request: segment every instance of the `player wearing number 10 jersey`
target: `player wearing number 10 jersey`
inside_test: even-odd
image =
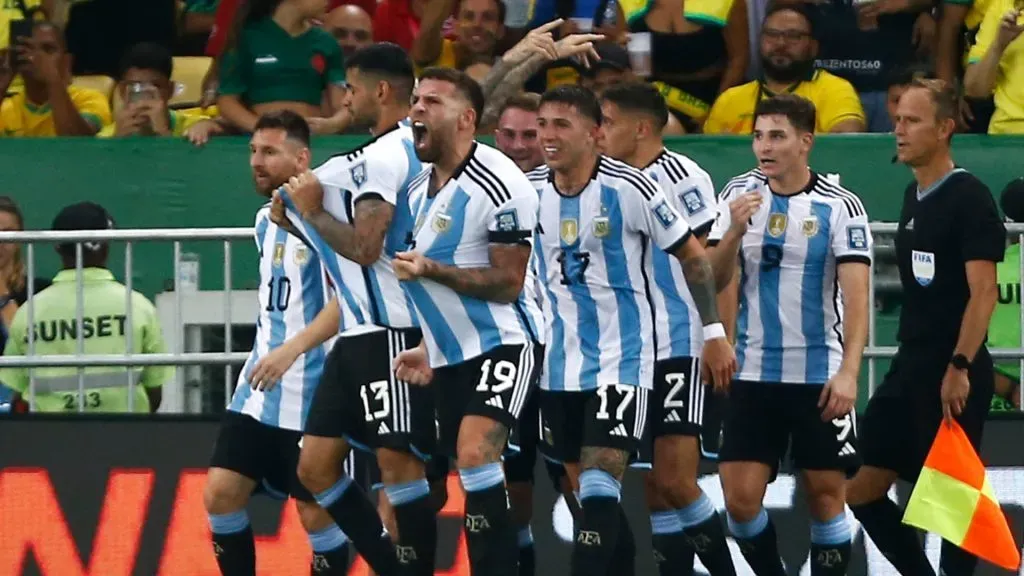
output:
[[[740,369],[729,395],[719,466],[727,507],[729,526],[746,560],[758,575],[785,575],[778,553],[776,535],[760,501],[790,443],[794,468],[802,470],[811,512],[812,576],[845,576],[850,554],[850,530],[844,514],[845,476],[858,467],[853,414],[859,368],[867,333],[867,302],[871,241],[865,209],[856,195],[811,171],[806,162],[814,141],[815,109],[809,101],[792,94],[760,101],[755,109],[753,148],[760,167],[730,181],[721,194],[719,214],[710,236],[718,286],[726,286],[739,266],[739,303],[735,342]]]
[[[713,331],[703,351],[721,385],[731,376],[734,358],[717,315],[711,266],[686,222],[671,205],[656,182],[629,165],[598,154],[596,144],[601,128],[601,110],[595,94],[579,86],[562,86],[543,94],[537,123],[547,166],[529,174],[540,194],[537,258],[546,291],[543,301],[548,344],[541,386],[541,416],[548,456],[564,462],[570,476],[577,478],[583,514],[572,556],[573,576],[632,573],[636,546],[619,503],[622,478],[629,459],[645,435],[648,395],[653,383],[655,339],[645,255],[652,243],[680,260],[702,320]]]

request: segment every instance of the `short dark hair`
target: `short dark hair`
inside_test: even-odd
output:
[[[773,1],[769,5],[762,20],[763,23],[770,17],[777,13],[788,11],[794,12],[802,17],[807,22],[809,33],[812,39],[816,39],[814,14],[801,2],[794,3]]]
[[[798,132],[814,133],[816,125],[816,108],[810,100],[794,94],[779,94],[759,101],[755,107],[753,121],[755,125],[760,116],[780,115],[785,116]]]
[[[921,78],[931,78],[935,76],[930,68],[920,64],[915,63],[911,64],[894,67],[887,76],[886,88],[897,86],[909,86],[915,80]]]
[[[500,109],[499,116],[503,115],[508,109],[518,109],[528,112],[535,113],[539,110],[540,100],[540,95],[528,92],[524,92],[511,96]]]
[[[380,76],[395,88],[398,98],[405,101],[409,100],[415,81],[414,66],[407,53],[398,45],[388,42],[382,42],[369,45],[358,50],[346,58],[345,65],[346,69],[356,69],[363,73]]]
[[[311,143],[311,134],[309,126],[305,119],[301,115],[289,110],[279,110],[266,113],[260,116],[254,128],[254,132],[261,130],[278,129],[283,130],[289,139],[293,139],[309,147]]]
[[[634,82],[613,85],[606,89],[602,96],[602,100],[614,104],[622,110],[630,112],[638,112],[648,115],[656,122],[658,129],[662,129],[668,122],[668,116],[669,112],[665,101],[658,89],[648,83]]]
[[[128,70],[133,68],[154,71],[170,79],[173,72],[173,58],[171,52],[166,48],[158,44],[150,42],[143,42],[134,45],[124,54],[120,61],[118,71],[118,80],[123,79]]]
[[[540,104],[551,103],[560,103],[574,107],[580,114],[594,121],[597,125],[601,125],[602,115],[599,101],[595,93],[587,88],[577,85],[560,85],[545,92],[541,97]]]
[[[452,84],[458,93],[471,104],[476,116],[475,128],[479,128],[485,105],[485,98],[479,83],[463,71],[445,67],[434,66],[424,69],[419,76],[420,81],[431,79],[446,82]]]

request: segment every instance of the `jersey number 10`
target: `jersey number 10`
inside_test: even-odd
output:
[[[271,278],[267,284],[269,293],[265,310],[268,312],[283,312],[287,310],[290,298],[291,288],[290,278],[283,277]]]

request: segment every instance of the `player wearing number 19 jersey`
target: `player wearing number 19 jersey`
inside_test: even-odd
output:
[[[739,374],[729,394],[719,468],[727,503],[729,526],[746,560],[758,575],[784,575],[773,527],[760,502],[790,444],[793,466],[802,471],[810,503],[812,576],[845,576],[850,554],[850,531],[844,512],[846,476],[858,466],[853,414],[859,369],[867,332],[867,296],[871,241],[865,209],[856,195],[810,170],[806,161],[814,140],[815,111],[812,103],[791,94],[760,101],[755,111],[753,148],[760,167],[729,181],[720,196],[719,216],[709,238],[719,287],[726,285],[739,266],[739,301],[736,340]]]
[[[635,168],[597,153],[596,145],[602,121],[600,106],[593,92],[577,86],[563,86],[543,94],[537,123],[547,166],[530,174],[540,193],[539,240],[535,250],[546,291],[543,301],[548,344],[541,386],[541,416],[548,455],[565,463],[568,474],[577,478],[583,513],[573,553],[573,576],[631,573],[636,547],[619,503],[622,478],[631,454],[635,453],[645,434],[648,396],[652,385],[656,346],[645,254],[653,245],[681,260],[703,319],[716,333],[705,350],[720,380],[731,376],[733,357],[717,319],[710,265],[688,225],[668,201],[658,184]]]

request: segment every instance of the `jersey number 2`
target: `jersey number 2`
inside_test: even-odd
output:
[[[267,285],[269,290],[268,301],[266,308],[266,312],[283,312],[287,310],[290,298],[291,286],[290,279],[286,277],[270,278]]]

